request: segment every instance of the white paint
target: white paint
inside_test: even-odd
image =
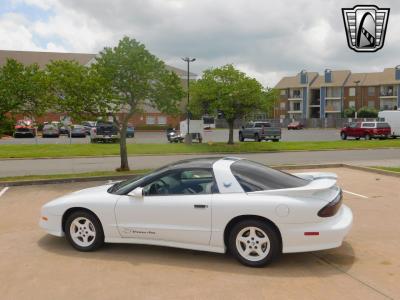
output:
[[[344,193],[346,193],[357,196],[363,198],[367,199],[369,197],[360,194],[354,193],[349,191],[343,190]]]
[[[9,188],[10,187],[7,187],[3,188],[0,192],[0,197],[5,194],[5,193]]]

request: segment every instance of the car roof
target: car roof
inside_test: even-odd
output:
[[[167,169],[176,169],[197,168],[212,168],[213,164],[217,161],[222,159],[225,160],[234,160],[232,161],[240,160],[240,158],[228,157],[206,157],[202,158],[197,158],[182,160],[171,164],[165,167]]]

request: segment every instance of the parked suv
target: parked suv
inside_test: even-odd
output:
[[[372,138],[377,138],[384,139],[388,138],[391,134],[391,129],[388,123],[384,122],[355,122],[349,124],[343,128],[342,128],[340,133],[342,140],[346,140],[349,137],[353,137],[357,139],[364,138],[369,141]]]
[[[271,140],[275,142],[279,141],[281,137],[281,128],[273,126],[268,122],[250,122],[241,128],[239,132],[239,140],[243,142],[246,138],[248,139],[252,139],[259,142],[263,140]]]
[[[97,122],[96,123],[95,127],[91,129],[90,134],[91,143],[104,142],[112,142],[114,143],[119,142],[120,138],[119,130],[118,128],[114,123],[110,122],[99,122],[101,121]]]

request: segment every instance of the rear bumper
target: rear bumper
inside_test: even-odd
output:
[[[343,204],[339,211],[335,216],[318,223],[306,224],[285,224],[285,226],[281,227],[281,231],[283,243],[282,253],[304,252],[321,250],[339,247],[350,230],[353,222],[353,215],[351,209]],[[318,235],[305,235],[304,232],[318,232]]]

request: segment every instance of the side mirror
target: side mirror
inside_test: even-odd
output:
[[[143,189],[142,187],[138,187],[136,188],[130,192],[129,191],[128,196],[131,196],[137,198],[143,198],[144,194]]]

